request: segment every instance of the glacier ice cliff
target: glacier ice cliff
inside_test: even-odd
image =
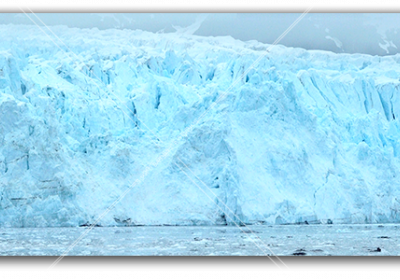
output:
[[[382,57],[357,54],[341,54],[265,45],[255,41],[244,42],[227,37],[207,37],[173,34],[156,34],[142,31],[81,29],[58,26],[50,29],[19,25],[0,25],[2,37],[0,44],[0,227],[33,227],[76,226],[92,223],[120,197],[125,196],[99,222],[102,226],[125,225],[192,225],[326,223],[380,223],[400,221],[400,79],[400,55]],[[261,56],[249,73],[244,72]],[[144,180],[135,183],[145,173]]]

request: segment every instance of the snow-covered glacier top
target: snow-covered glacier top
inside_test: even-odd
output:
[[[119,225],[191,225],[321,223],[376,223],[400,221],[400,140],[400,55],[382,57],[352,54],[341,54],[265,45],[255,41],[244,42],[227,37],[205,37],[181,34],[161,34],[128,30],[106,30],[14,25],[0,25],[1,40],[0,45],[0,227],[19,227],[75,226],[95,222],[102,213],[106,213],[99,223],[104,226]]]

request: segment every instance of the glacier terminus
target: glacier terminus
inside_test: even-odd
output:
[[[228,37],[208,37],[176,33],[157,33],[135,30],[69,28],[65,26],[42,27],[50,36],[45,36],[38,26],[20,25],[0,25],[1,40],[0,45],[0,228],[76,227],[96,223],[100,226],[194,226],[320,224],[355,224],[398,223],[400,219],[400,55],[374,56],[363,54],[338,54],[331,52],[262,44],[256,41],[241,41]]]

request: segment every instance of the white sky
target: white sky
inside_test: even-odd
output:
[[[48,25],[66,25],[70,27],[91,28],[96,27],[100,29],[117,28],[139,29],[154,32],[176,32],[177,26],[186,27],[195,23],[196,19],[203,18],[203,21],[199,20],[197,26],[191,26],[196,30],[195,35],[210,36],[224,36],[228,35],[241,40],[257,40],[264,43],[272,43],[301,15],[297,13],[217,13],[205,14],[183,13],[132,13],[128,14],[118,13],[111,14],[67,13],[60,14],[52,13],[38,13],[37,16]],[[376,14],[348,13],[311,13],[306,15],[280,43],[287,46],[311,49],[329,50],[334,52],[363,53],[379,55],[397,54],[400,50],[400,14],[392,14],[388,13]],[[0,17],[0,24],[33,24],[25,14],[8,14],[2,13]]]

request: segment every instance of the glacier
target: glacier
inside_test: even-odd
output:
[[[102,226],[177,225],[237,225],[339,223],[396,223],[400,221],[400,122],[400,55],[374,56],[363,54],[337,54],[330,52],[268,45],[255,41],[245,42],[228,37],[207,37],[176,33],[154,33],[137,30],[106,30],[70,28],[63,26],[42,27],[10,24],[0,26],[2,37],[0,44],[0,227],[74,227],[97,222]]]

